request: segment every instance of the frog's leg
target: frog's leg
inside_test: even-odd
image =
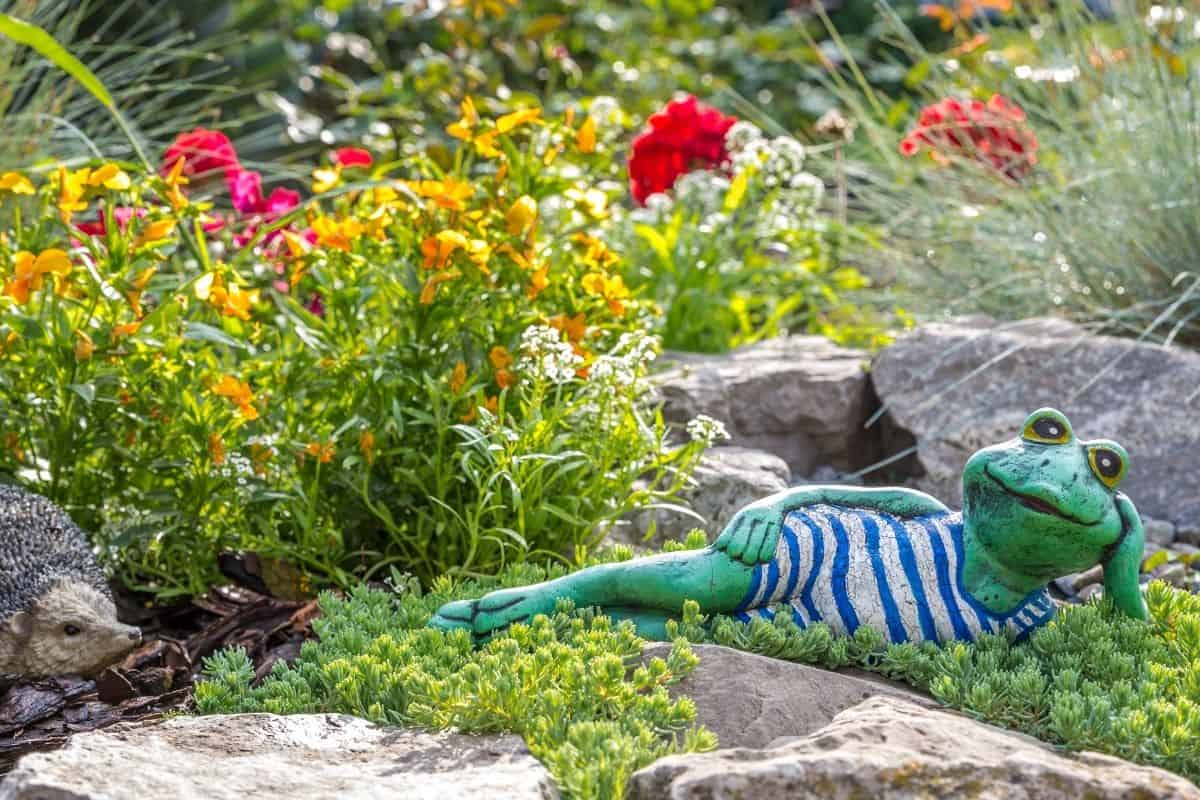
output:
[[[493,592],[476,601],[461,601],[443,605],[429,624],[440,629],[468,628],[478,637],[486,637],[512,624],[525,621],[536,615],[553,613],[558,599],[569,598],[578,607],[595,606],[624,618],[633,619],[648,636],[665,636],[665,619],[680,612],[686,599],[698,602],[703,613],[729,613],[739,606],[751,587],[754,568],[710,547],[703,550],[674,552],[619,563],[599,565],[547,582]]]
[[[1133,618],[1145,620],[1150,617],[1140,590],[1139,574],[1144,545],[1144,532],[1140,517],[1130,500],[1123,493],[1116,496],[1117,508],[1124,526],[1123,534],[1103,560],[1104,594],[1112,599],[1117,608]]]

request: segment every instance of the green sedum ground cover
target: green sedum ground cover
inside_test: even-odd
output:
[[[801,630],[784,615],[747,625],[728,618],[703,619],[691,603],[677,626],[671,657],[639,665],[643,641],[631,627],[564,602],[552,618],[538,617],[529,625],[516,625],[478,650],[463,631],[447,635],[423,627],[434,609],[447,600],[477,596],[498,585],[517,585],[558,576],[563,570],[520,565],[487,582],[438,580],[427,594],[412,580],[392,579],[396,593],[359,588],[343,599],[328,593],[321,598],[324,616],[313,624],[319,639],[306,644],[295,666],[279,665],[261,686],[251,687],[254,669],[242,651],[226,651],[211,658],[195,694],[199,712],[349,713],[381,723],[480,733],[507,731],[521,734],[569,798],[620,798],[633,771],[669,753],[706,751],[718,745],[713,734],[695,724],[695,707],[687,698],[670,699],[666,687],[689,675],[698,662],[688,642],[712,642],[765,655],[830,668],[858,666],[904,681],[981,720],[1027,733],[1072,750],[1089,749],[1172,770],[1193,780],[1200,779],[1200,598],[1156,581],[1145,596],[1154,621],[1149,625],[1120,616],[1101,601],[1062,609],[1058,617],[1023,644],[988,635],[976,644],[886,645],[880,633],[865,627],[852,638],[835,638],[823,624]],[[633,556],[627,548],[616,548],[605,556],[618,561]],[[702,538],[695,535],[672,548],[702,546]]]

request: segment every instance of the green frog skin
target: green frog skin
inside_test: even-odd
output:
[[[1129,459],[1121,445],[1108,440],[1078,441],[1066,416],[1053,409],[1040,409],[1028,417],[1017,438],[976,452],[964,467],[961,515],[924,493],[901,488],[806,486],[778,493],[742,508],[711,546],[592,567],[552,581],[493,592],[476,601],[458,601],[441,606],[429,625],[446,630],[467,629],[481,642],[514,623],[552,612],[561,597],[635,623],[643,637],[664,639],[668,620],[678,616],[686,599],[698,602],[703,614],[730,614],[746,620],[788,610],[800,626],[824,621],[838,634],[851,635],[860,624],[871,624],[892,641],[971,640],[983,632],[1025,635],[1054,615],[1046,587],[1049,580],[1101,564],[1105,593],[1120,611],[1139,620],[1148,617],[1138,582],[1144,535],[1134,503],[1116,489],[1128,470]]]

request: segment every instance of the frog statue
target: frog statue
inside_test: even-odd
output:
[[[680,613],[684,600],[696,600],[703,614],[726,614],[745,621],[787,611],[799,627],[823,621],[837,635],[851,635],[861,625],[872,625],[891,642],[971,640],[980,634],[1009,632],[1019,640],[1056,613],[1046,583],[1057,577],[1102,564],[1105,593],[1120,611],[1140,620],[1148,617],[1138,581],[1144,534],[1134,503],[1116,489],[1128,470],[1128,456],[1120,445],[1109,440],[1078,441],[1066,416],[1053,409],[1040,409],[1028,417],[1018,438],[977,451],[967,462],[963,476],[963,511],[955,513],[929,495],[909,489],[809,485],[777,493],[741,509],[712,545],[702,550],[681,551],[588,568],[549,582],[493,592],[478,600],[450,602],[440,608],[429,624],[445,630],[465,628],[481,641],[515,623],[553,612],[559,597],[597,608],[616,619],[631,619],[645,638],[665,639],[667,620]]]

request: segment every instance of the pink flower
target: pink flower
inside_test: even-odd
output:
[[[197,128],[189,133],[179,134],[164,155],[161,169],[162,173],[168,173],[181,156],[186,160],[182,172],[188,176],[206,176],[222,170],[226,175],[232,170],[240,170],[237,153],[228,137],[222,132],[201,128]]]
[[[261,184],[261,174],[255,171],[241,170],[227,175],[227,183],[234,208],[243,215],[262,214],[274,219],[282,216],[298,206],[300,202],[299,192],[281,187],[275,188],[270,195],[264,199]]]
[[[343,167],[370,167],[373,163],[373,158],[370,152],[363,148],[346,147],[334,151],[332,157],[333,163],[338,166]]]

